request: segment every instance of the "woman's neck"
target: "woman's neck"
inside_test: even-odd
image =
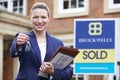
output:
[[[46,43],[46,31],[40,32],[38,32],[34,31],[37,39],[38,44]]]

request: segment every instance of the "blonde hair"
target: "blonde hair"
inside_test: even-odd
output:
[[[31,9],[31,14],[33,10],[36,9],[45,9],[48,13],[48,17],[50,17],[50,11],[48,7],[45,3],[41,2],[38,2],[34,4],[33,5]]]

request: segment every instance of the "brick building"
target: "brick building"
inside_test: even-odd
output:
[[[48,32],[55,36],[55,37],[59,38],[64,41],[65,46],[72,47],[73,47],[73,43],[74,41],[73,37],[74,29],[74,19],[78,19],[95,18],[120,18],[120,6],[114,8],[114,6],[109,8],[110,3],[109,0],[1,0],[0,3],[0,42],[1,46],[0,51],[0,63],[3,63],[1,64],[0,65],[0,71],[2,71],[2,73],[0,73],[0,80],[14,80],[15,77],[17,73],[18,63],[16,59],[11,59],[9,55],[9,48],[14,35],[18,32],[26,32],[30,30],[31,28],[31,26],[28,20],[28,17],[30,13],[30,9],[33,3],[37,2],[44,2],[49,6],[51,14],[51,22],[49,23]],[[71,80],[110,80],[108,77],[107,75],[73,75],[73,79]],[[114,2],[112,3],[120,5],[120,0],[113,0]],[[115,80],[116,79],[111,79],[111,80]],[[113,76],[111,77],[113,78]],[[12,13],[13,12],[15,13]]]

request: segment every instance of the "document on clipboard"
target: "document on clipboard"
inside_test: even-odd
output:
[[[57,69],[61,70],[68,66],[73,60],[79,52],[78,49],[73,48],[69,48],[61,46],[56,50],[56,52],[49,58],[51,59],[47,60],[53,64],[55,69]]]

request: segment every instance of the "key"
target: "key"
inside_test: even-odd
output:
[[[30,47],[31,45],[29,41],[26,42],[25,52],[26,52],[30,51]]]
[[[27,41],[28,47],[28,51],[30,51],[30,47],[31,45],[29,41]]]

